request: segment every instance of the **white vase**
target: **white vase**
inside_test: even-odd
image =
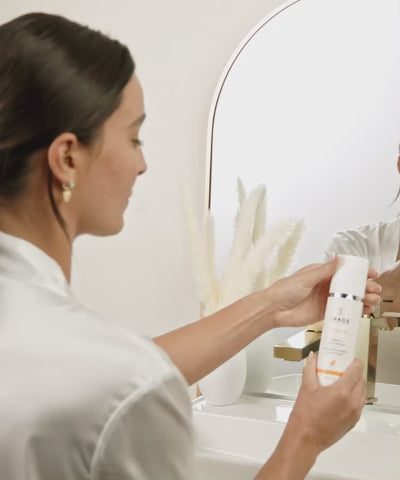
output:
[[[246,379],[247,367],[246,352],[242,350],[198,382],[198,386],[204,398],[209,404],[216,405],[227,405],[235,403],[239,398],[243,391]]]
[[[244,392],[254,392],[261,393],[266,391],[272,380],[273,376],[273,343],[272,332],[268,331],[259,337],[246,347],[245,350],[247,358],[247,376],[244,388]]]

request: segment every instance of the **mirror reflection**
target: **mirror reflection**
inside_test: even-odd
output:
[[[210,208],[216,223],[216,244],[217,262],[222,265],[232,238],[232,224],[238,205],[235,188],[238,176],[249,190],[264,182],[267,190],[267,226],[272,227],[284,219],[304,219],[306,228],[290,272],[310,263],[323,260],[335,252],[365,256],[378,271],[384,299],[391,300],[382,304],[379,314],[381,323],[365,331],[368,348],[376,348],[377,382],[400,383],[400,330],[396,316],[387,314],[400,312],[400,296],[398,287],[400,280],[399,246],[400,242],[400,202],[395,201],[400,185],[399,165],[400,119],[400,45],[398,41],[400,26],[400,2],[396,0],[381,2],[369,0],[301,0],[287,3],[275,14],[263,20],[248,35],[234,53],[219,82],[211,111],[209,128],[210,182]],[[274,358],[274,376],[301,372],[302,363]],[[295,335],[307,335],[301,331],[285,329],[274,333],[274,342],[280,344]],[[311,328],[313,334],[319,328]]]

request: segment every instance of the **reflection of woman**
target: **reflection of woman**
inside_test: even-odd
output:
[[[138,135],[144,116],[142,91],[128,49],[101,34],[57,16],[32,13],[0,26],[0,326],[1,330],[0,449],[1,477],[8,480],[151,479],[190,479],[193,456],[193,440],[187,384],[194,383],[271,327],[304,325],[323,314],[329,282],[338,260],[311,266],[204,319],[150,341],[113,325],[79,303],[69,289],[72,243],[79,234],[110,235],[122,230],[123,214],[137,176],[147,171]],[[330,387],[319,387],[313,355],[307,363],[301,391],[278,447],[259,474],[260,478],[303,479],[318,454],[346,433],[358,419],[366,396],[360,362],[353,362],[340,380]],[[369,280],[365,311],[379,300],[379,287]]]
[[[389,222],[378,222],[361,226],[354,230],[349,230],[335,234],[326,252],[326,258],[330,258],[334,253],[341,254],[350,254],[360,256],[368,259],[372,267],[378,271],[379,275],[375,280],[382,286],[382,298],[393,300],[393,303],[382,303],[380,307],[381,313],[388,311],[393,311],[400,312],[400,216]]]
[[[400,312],[400,216],[389,222],[377,222],[361,226],[355,229],[336,233],[325,253],[327,260],[334,254],[350,254],[360,256],[368,259],[371,265],[380,275],[374,280],[382,286],[382,299],[393,301],[380,303],[380,314],[387,312]],[[391,383],[400,383],[400,329],[396,329],[393,333],[381,335],[379,350],[386,353],[379,360],[378,369],[384,376],[385,381]],[[389,317],[387,321],[390,329],[398,323]],[[398,161],[398,169],[400,173],[400,155]]]

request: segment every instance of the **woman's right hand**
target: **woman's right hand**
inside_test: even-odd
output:
[[[311,469],[318,455],[324,450],[332,445],[345,435],[358,421],[367,396],[362,364],[361,360],[355,360],[346,370],[340,379],[330,386],[320,386],[316,371],[317,357],[314,353],[308,357],[303,373],[303,381],[295,404],[281,439],[273,454],[256,476],[256,480],[303,480]]]
[[[311,353],[306,362],[303,372],[303,381],[295,404],[289,422],[301,427],[306,442],[311,442],[318,454],[335,443],[355,425],[359,419],[367,398],[365,379],[363,377],[363,364],[359,359],[355,359],[336,382],[328,386],[320,386],[316,371],[317,363],[317,355]]]

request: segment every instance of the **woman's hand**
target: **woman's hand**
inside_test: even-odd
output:
[[[335,259],[325,264],[311,265],[276,283],[267,289],[255,292],[205,318],[155,338],[154,341],[167,353],[183,374],[189,384],[195,383],[241,350],[260,335],[274,327],[289,326],[302,326],[321,320],[324,316],[330,281],[339,261]],[[370,280],[367,285],[364,310],[366,314],[373,310],[372,305],[378,302],[380,287]],[[370,269],[369,276],[376,277],[376,272]]]
[[[338,266],[338,256],[323,264],[313,264],[306,267],[285,278],[278,281],[269,288],[268,292],[274,303],[274,327],[297,326],[302,326],[317,322],[323,319],[325,311],[327,299],[329,292],[330,281]],[[370,267],[368,273],[368,278],[364,300],[364,305],[363,314],[368,314],[373,312],[374,305],[380,301],[380,297],[381,287],[376,283],[372,279],[378,276],[376,271]]]
[[[355,359],[336,382],[328,386],[320,386],[316,371],[317,363],[317,355],[311,353],[306,362],[303,372],[303,379],[296,403],[292,412],[290,420],[297,428],[301,426],[304,435],[312,444],[318,454],[335,443],[354,426],[359,419],[367,397],[365,380],[363,376],[363,364],[359,359]]]
[[[330,386],[320,386],[316,373],[317,358],[316,354],[310,354],[303,372],[303,381],[295,404],[283,434],[277,447],[271,457],[257,475],[255,480],[303,480],[315,462],[318,455],[324,450],[332,445],[345,435],[358,421],[367,396],[366,392],[365,381],[362,374],[363,366],[361,360],[356,360],[347,368],[342,377]]]

